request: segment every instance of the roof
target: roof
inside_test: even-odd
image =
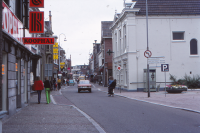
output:
[[[101,26],[102,38],[112,38],[112,29],[111,31],[110,27],[113,23],[113,21],[101,21]]]
[[[151,15],[200,15],[200,0],[148,0],[148,14]],[[135,5],[134,8],[140,8],[140,11],[135,15],[146,15],[146,0],[138,0]]]

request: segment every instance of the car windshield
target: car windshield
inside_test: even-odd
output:
[[[70,83],[73,83],[73,80],[69,80]]]
[[[81,79],[80,84],[90,84],[89,80],[82,80]]]

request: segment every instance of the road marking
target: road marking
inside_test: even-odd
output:
[[[50,95],[51,101],[54,103],[52,104],[56,104],[56,103],[52,95]]]
[[[76,109],[90,121],[96,128],[99,132],[100,133],[107,133],[102,129],[104,128],[101,128],[97,122],[96,122],[89,116],[84,112],[75,106],[73,104],[72,106]]]
[[[96,88],[93,84],[91,84],[95,87],[93,88]]]
[[[88,115],[77,107],[73,105],[68,105],[73,107],[74,107],[74,108],[87,118],[95,127],[99,132],[100,133],[107,133],[102,129],[104,128],[101,128],[99,124],[95,121]],[[57,104],[54,99],[52,95],[50,95],[51,101],[54,103],[52,104]]]

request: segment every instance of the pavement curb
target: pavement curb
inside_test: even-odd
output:
[[[156,103],[143,100],[139,100],[139,99],[132,98],[118,94],[114,94],[117,96],[118,96],[130,99],[142,102],[150,103],[153,104],[163,106],[172,108],[179,109],[192,112],[197,113],[199,113],[200,115],[200,111],[190,109],[186,108],[176,107],[167,105],[161,104]],[[108,93],[105,91],[103,91],[100,89],[97,90],[101,92]]]

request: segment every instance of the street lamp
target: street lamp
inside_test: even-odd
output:
[[[65,36],[64,41],[68,41],[66,39],[66,35],[63,33],[62,32],[59,36],[59,56],[58,54],[59,58],[59,72],[60,70],[60,35],[64,35]]]

